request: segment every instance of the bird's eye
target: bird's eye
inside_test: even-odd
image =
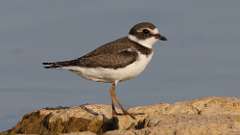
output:
[[[150,33],[149,30],[145,29],[143,31],[144,34],[149,34]]]

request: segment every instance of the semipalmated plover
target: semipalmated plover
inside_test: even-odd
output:
[[[117,83],[123,81],[131,79],[139,75],[146,67],[150,61],[153,55],[153,45],[159,40],[165,41],[168,39],[160,34],[160,33],[156,26],[149,22],[142,22],[133,26],[130,30],[127,36],[105,44],[101,46],[93,51],[77,59],[64,61],[54,62],[44,62],[45,68],[61,69],[65,69],[75,73],[86,79],[91,80],[98,82],[111,83],[111,87],[109,91],[111,96],[112,104],[112,114],[115,115],[120,114],[115,110],[115,105],[119,105],[123,113],[123,114],[130,115],[133,119],[134,117],[126,111],[120,103],[116,95],[115,90]]]

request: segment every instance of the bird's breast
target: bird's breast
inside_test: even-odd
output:
[[[137,76],[144,71],[144,70],[151,60],[153,55],[153,51],[151,54],[147,55],[146,55],[139,53],[138,56],[137,60],[131,64],[127,66],[126,67],[121,69],[123,74],[125,74],[125,75],[122,80],[127,80],[133,78]]]

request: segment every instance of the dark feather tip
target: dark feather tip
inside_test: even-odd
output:
[[[45,66],[43,67],[47,69],[52,68],[56,68],[57,67],[55,63],[43,62],[42,64]]]

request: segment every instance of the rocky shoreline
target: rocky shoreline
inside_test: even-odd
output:
[[[207,97],[203,98],[178,102],[172,104],[166,103],[161,103],[152,105],[132,107],[128,111],[135,114],[136,119],[135,120],[128,116],[117,116],[112,118],[111,113],[111,106],[102,104],[90,104],[71,107],[67,107],[45,108],[31,112],[23,116],[23,117],[15,127],[1,133],[0,135],[23,134],[52,135],[58,135],[62,134],[67,135],[138,135],[240,135],[240,98],[234,97]]]

